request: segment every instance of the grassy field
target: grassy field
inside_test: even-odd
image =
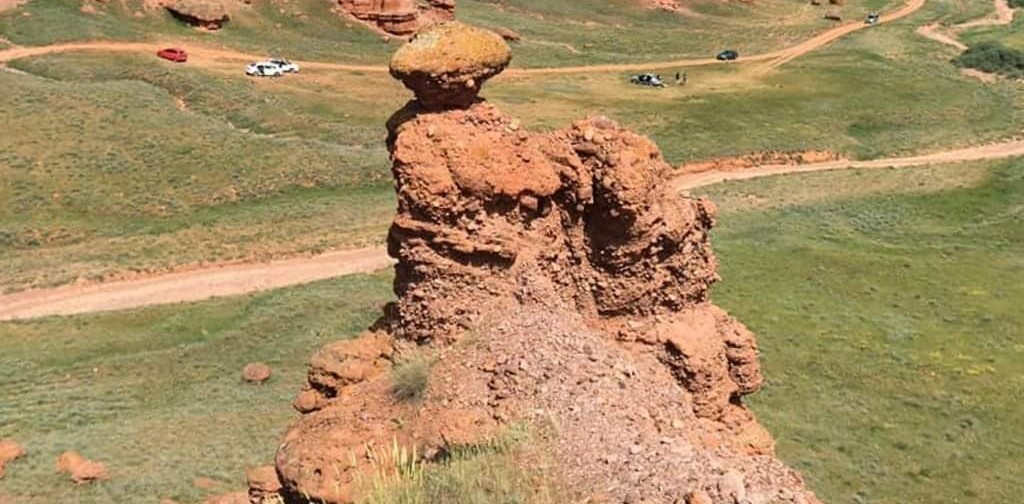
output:
[[[0,423],[0,438],[13,437],[25,444],[30,455],[11,467],[0,483],[0,495],[24,496],[17,503],[125,503],[154,502],[167,496],[186,503],[201,501],[207,494],[193,485],[194,478],[208,478],[219,482],[214,490],[222,492],[245,488],[245,467],[269,464],[284,428],[296,414],[288,406],[303,383],[309,356],[322,344],[357,334],[371,323],[391,296],[388,276],[358,276],[254,296],[120,313],[0,325]],[[108,464],[112,480],[80,489],[52,471],[55,457],[70,448]],[[256,360],[270,364],[275,374],[265,385],[250,386],[240,380],[241,367]]]
[[[852,173],[837,181],[826,174],[718,186],[709,191],[716,199],[738,202],[738,212],[726,208],[714,240],[723,262],[724,281],[714,294],[717,300],[759,334],[768,385],[752,402],[764,423],[778,436],[780,455],[803,471],[826,502],[913,503],[985,503],[1018,501],[1024,478],[1019,462],[1024,456],[1024,346],[1019,339],[1024,316],[1019,309],[1024,291],[1024,161],[978,167],[951,167],[923,172],[908,171],[889,181],[896,172]],[[811,203],[819,197],[801,198],[802,187],[832,186],[831,201]],[[843,187],[861,187],[864,194],[851,200],[839,197]],[[893,194],[901,187],[913,188],[912,194]],[[948,180],[936,186],[934,177]]]
[[[1021,16],[1018,8],[1018,15],[1015,16],[1014,22],[1006,26],[994,26],[974,28],[964,33],[960,38],[969,45],[973,45],[983,42],[987,42],[991,41],[1000,42],[1009,47],[1019,50],[1024,50],[1024,34],[1021,29],[1024,24],[1024,16]]]
[[[543,126],[557,126],[584,112],[611,116],[654,138],[672,163],[768,149],[794,150],[829,149],[864,159],[943,149],[999,139],[1020,132],[1022,102],[1019,83],[1003,81],[989,87],[960,74],[949,62],[956,52],[913,33],[920,20],[953,15],[956,11],[947,3],[928,3],[925,12],[899,22],[862,31],[791,62],[777,70],[764,70],[756,66],[722,66],[688,69],[689,85],[657,91],[623,85],[628,76],[603,74],[503,80],[487,91],[488,97],[516,115]]]
[[[1024,297],[1024,161],[917,169],[822,173],[725,184],[706,190],[721,204],[721,223],[713,239],[723,263],[723,280],[714,298],[759,334],[768,385],[752,402],[761,419],[778,438],[780,456],[803,471],[825,502],[918,503],[950,502],[969,503],[1015,502],[1024,474],[1019,462],[1024,455],[1024,345],[1017,341],[1024,317],[1018,308]],[[0,324],[0,393],[13,400],[0,403],[0,437],[11,436],[27,444],[31,456],[14,464],[0,484],[0,494],[35,496],[25,502],[140,502],[170,496],[189,503],[205,495],[191,483],[199,476],[221,481],[220,491],[241,487],[244,466],[267,463],[291,414],[289,403],[300,386],[308,356],[323,342],[354,334],[370,323],[391,295],[389,274],[346,278],[254,296],[118,313]],[[110,464],[112,481],[78,490],[52,473],[53,457],[71,447]],[[277,374],[267,386],[244,386],[237,375],[245,363],[258,360],[269,362]],[[505,472],[499,458],[470,462],[470,466]],[[436,488],[452,488],[452,475],[434,474]]]
[[[0,139],[0,283],[7,288],[47,285],[129,271],[197,262],[257,258],[379,243],[394,204],[383,143],[383,112],[350,95],[344,99],[312,92],[281,90],[218,74],[143,63],[140,55],[105,58],[65,55],[20,63],[24,70],[63,77],[62,81],[0,71],[0,116],[7,127]],[[394,107],[403,102],[397,95]]]
[[[463,0],[458,3],[458,19],[485,26],[513,28],[525,36],[517,48],[517,66],[556,66],[631,61],[644,61],[711,56],[727,46],[748,53],[777,50],[831,26],[821,18],[824,9],[797,2],[725,3],[704,0],[694,4],[695,15],[687,16],[641,8],[632,0],[576,0],[572,2]],[[96,39],[127,40],[175,40],[180,42],[223,45],[248,51],[279,54],[298,59],[384,63],[400,41],[382,42],[382,37],[356,23],[348,22],[330,11],[331,2],[319,0],[268,1],[254,2],[254,7],[236,7],[232,21],[216,33],[199,32],[180,24],[162,10],[144,9],[140,0],[92,4],[100,13],[91,15],[80,13],[81,0],[50,0],[33,2],[19,11],[0,16],[0,36],[25,46]],[[844,6],[829,9],[857,19],[867,11],[898,5],[899,0],[849,0]]]
[[[11,91],[0,96],[0,119],[13,127],[0,140],[0,287],[11,290],[205,262],[260,259],[379,243],[393,207],[382,124],[410,95],[386,75],[315,71],[270,82],[245,79],[233,63],[213,62],[203,67],[168,65],[148,55],[62,54],[15,62],[12,66],[31,75],[0,73],[0,85]],[[1020,85],[1006,80],[990,87],[963,76],[948,62],[947,49],[913,34],[916,19],[861,32],[777,70],[732,66],[690,70],[690,85],[657,91],[629,86],[622,74],[501,78],[488,86],[484,95],[533,128],[560,128],[586,113],[607,115],[655,139],[672,163],[766,149],[832,149],[852,157],[869,158],[945,149],[999,139],[1019,132]],[[921,17],[954,16],[958,3],[929,3]]]

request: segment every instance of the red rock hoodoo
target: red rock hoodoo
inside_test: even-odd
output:
[[[485,441],[509,424],[558,425],[557,433],[546,440],[572,501],[737,504],[818,503],[798,474],[773,457],[773,441],[740,399],[762,385],[754,334],[709,301],[709,287],[718,280],[717,262],[708,238],[716,213],[711,201],[674,195],[666,182],[670,169],[655,144],[603,117],[588,118],[554,133],[533,133],[476,95],[482,83],[508,65],[508,49],[498,36],[456,23],[426,30],[395,56],[391,69],[418,97],[388,121],[398,207],[388,238],[390,255],[398,260],[394,283],[398,299],[375,329],[358,339],[331,344],[314,356],[307,387],[295,402],[303,416],[290,428],[276,456],[276,466],[287,502],[349,503],[358,498],[360,477],[381,461],[379,446],[415,447],[426,463],[443,456],[450,447]],[[434,361],[420,402],[411,404],[392,393],[391,368],[408,355],[427,353]]]
[[[435,23],[454,20],[455,0],[429,0],[425,2],[419,2],[415,0],[338,0],[343,11],[356,18],[374,25],[391,34],[402,36],[414,33],[419,29]]]

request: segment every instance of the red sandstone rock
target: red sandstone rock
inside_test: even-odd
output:
[[[755,336],[708,299],[711,285],[718,280],[718,263],[709,242],[716,211],[710,200],[677,196],[666,182],[671,171],[655,144],[606,118],[589,118],[554,133],[526,132],[517,121],[477,97],[478,85],[449,85],[497,73],[508,63],[499,50],[476,51],[473,44],[450,44],[459,32],[440,29],[422,34],[397,55],[391,69],[418,97],[388,122],[398,208],[388,238],[389,254],[397,260],[395,279],[396,300],[377,329],[354,341],[328,345],[314,357],[307,385],[295,405],[304,415],[288,431],[274,460],[284,493],[333,504],[358,501],[358,479],[389,464],[394,444],[429,460],[451,446],[481,443],[511,424],[558,425],[558,435],[547,440],[573,502],[593,498],[613,502],[674,502],[688,489],[690,504],[756,502],[819,504],[798,474],[773,457],[773,441],[741,400],[762,384]],[[394,395],[387,369],[406,352],[428,353],[434,363],[419,403],[409,404]]]
[[[25,450],[21,445],[10,439],[0,440],[0,478],[4,477],[6,466],[7,464],[25,455]]]
[[[282,487],[277,475],[276,470],[273,466],[265,466],[261,467],[251,468],[247,470],[248,494],[248,502],[251,504],[263,504],[272,501],[278,497]]]
[[[454,19],[455,0],[430,0],[422,5],[415,0],[339,0],[339,4],[344,11],[354,17],[372,24],[384,31],[395,35],[404,36],[413,34],[418,30],[438,22],[446,21]]]
[[[252,383],[261,383],[269,380],[272,374],[271,368],[265,364],[261,363],[252,363],[245,365],[242,371],[242,380]]]
[[[56,465],[56,469],[58,473],[68,473],[72,481],[76,484],[82,484],[109,479],[109,475],[104,464],[94,461],[86,459],[80,454],[74,451],[67,451],[59,456]]]

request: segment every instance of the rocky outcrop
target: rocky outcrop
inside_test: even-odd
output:
[[[338,0],[343,11],[357,19],[367,22],[388,33],[401,36],[410,35],[422,28],[440,22],[454,19],[455,0],[430,0],[426,2],[419,2],[415,0]]]
[[[74,484],[84,484],[109,479],[109,475],[107,471],[106,467],[103,463],[87,459],[77,452],[73,451],[66,451],[57,458],[56,469],[57,473],[64,473],[68,474]]]
[[[388,238],[389,254],[396,259],[395,290],[398,298],[377,327],[356,340],[329,345],[314,356],[306,387],[295,404],[304,415],[287,432],[275,459],[286,501],[344,503],[356,501],[360,476],[391,464],[388,446],[412,447],[427,462],[442,458],[451,447],[485,442],[509,424],[557,425],[558,435],[546,439],[569,494],[565,501],[736,504],[817,504],[799,475],[774,458],[772,439],[741,401],[763,383],[754,334],[709,301],[709,287],[719,279],[709,236],[717,212],[710,200],[674,195],[666,181],[671,170],[654,143],[603,117],[588,118],[554,133],[531,132],[477,95],[482,83],[508,65],[507,46],[495,35],[459,25],[445,25],[420,34],[396,55],[391,70],[417,96],[388,122],[398,208]],[[426,353],[433,361],[420,403],[409,403],[393,391],[393,370],[409,355]]]
[[[275,468],[271,466],[263,466],[248,469],[246,472],[248,488],[247,504],[269,504],[279,502],[281,486]]]
[[[167,0],[162,4],[175,17],[191,25],[212,30],[220,29],[224,24],[230,20],[230,15],[223,0]]]

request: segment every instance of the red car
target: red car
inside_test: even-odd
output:
[[[187,62],[188,56],[184,49],[176,48],[166,48],[157,52],[157,56],[170,61],[180,63]]]

